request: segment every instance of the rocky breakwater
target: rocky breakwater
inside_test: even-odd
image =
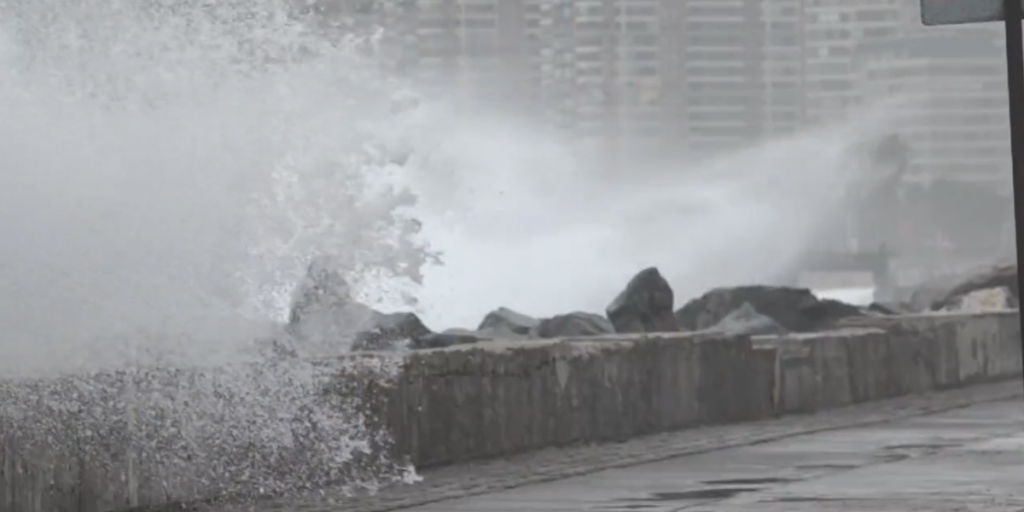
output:
[[[353,299],[348,286],[340,276],[313,263],[297,295],[284,341],[278,340],[279,345],[287,345],[281,353],[296,355],[321,353],[336,354],[352,351],[395,351],[439,348],[503,340],[538,340],[624,334],[706,331],[732,335],[779,334],[791,332],[818,332],[834,328],[842,318],[894,314],[898,311],[877,304],[864,308],[828,299],[819,299],[809,289],[774,286],[744,286],[714,289],[674,310],[675,300],[673,289],[657,268],[646,268],[637,273],[611,301],[603,313],[572,311],[540,319],[502,306],[489,312],[475,328],[452,328],[434,332],[413,312],[381,313]]]
[[[320,354],[337,354],[349,351],[394,351],[438,348],[496,340],[541,339],[647,332],[674,332],[680,330],[672,313],[674,299],[672,289],[656,268],[648,268],[637,274],[609,306],[604,314],[575,311],[544,318],[536,318],[502,306],[486,314],[476,328],[452,328],[436,332],[427,327],[413,312],[383,313],[357,301],[342,277],[314,262],[310,267],[293,304],[285,334],[268,343],[279,356],[299,357]]]

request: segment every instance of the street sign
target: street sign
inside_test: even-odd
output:
[[[1004,0],[921,0],[921,19],[923,24],[927,26],[961,24],[1000,21],[1005,20],[1004,11]],[[1024,6],[1024,0],[1021,1]]]

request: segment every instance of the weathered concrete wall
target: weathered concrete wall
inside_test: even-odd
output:
[[[706,424],[749,420],[768,417],[775,411],[772,399],[774,351],[753,351],[749,338],[709,339],[694,335],[655,335],[643,339],[627,340],[612,337],[592,340],[497,343],[411,355],[405,372],[391,392],[387,415],[398,453],[409,454],[419,468],[577,443],[621,440],[636,436]]]
[[[783,413],[800,413],[911,394],[953,388],[1001,378],[1020,376],[1021,370],[1021,344],[1019,319],[1016,311],[978,315],[956,314],[861,318],[845,321],[846,329],[820,334],[756,338],[754,347],[778,349],[779,353],[779,371],[776,377],[778,410]]]
[[[776,338],[720,338],[702,333],[491,343],[407,354],[355,354],[337,360],[201,371],[155,370],[0,384],[0,432],[3,436],[1,512],[97,512],[294,487],[400,476],[402,458],[424,468],[577,443],[613,441],[658,432],[799,413],[1020,375],[1020,334],[1017,313],[862,319],[836,332]],[[343,452],[354,456],[341,461],[331,455]]]

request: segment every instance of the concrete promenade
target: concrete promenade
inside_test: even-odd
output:
[[[590,475],[469,498],[441,502],[405,510],[412,512],[633,512],[729,512],[870,511],[874,512],[935,511],[1024,512],[1024,403],[1019,399],[989,403],[885,424],[830,431],[672,459],[628,468],[608,470]]]

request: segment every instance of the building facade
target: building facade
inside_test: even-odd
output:
[[[673,85],[679,136],[695,152],[713,152],[750,143],[763,137],[795,130],[801,123],[802,28],[800,24],[801,0],[691,0],[676,3],[678,11],[675,29],[680,35],[675,44],[676,65],[668,69],[677,76],[667,78]]]
[[[599,143],[609,151],[608,157],[614,160],[622,147],[656,144],[662,138],[661,77],[663,21],[661,15],[662,0],[533,0],[530,7],[536,27],[537,50],[535,54],[534,79],[539,85],[542,108],[551,124],[567,130],[584,142]]]
[[[855,52],[859,44],[882,40],[888,40],[916,29],[920,24],[918,2],[903,0],[802,0],[803,10],[805,72],[804,77],[805,91],[804,122],[810,125],[839,121],[862,100],[857,90],[859,80]]]

